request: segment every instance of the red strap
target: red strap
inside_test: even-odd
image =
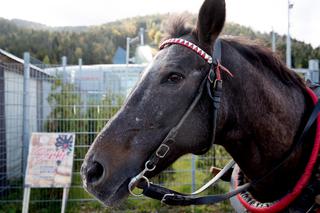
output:
[[[221,80],[221,75],[220,66],[222,66],[218,64],[218,66],[216,68],[216,78],[217,80]]]
[[[234,77],[234,75],[230,72],[232,71],[230,71],[225,67],[219,63],[218,66],[220,66],[221,70],[227,73],[229,76]]]
[[[232,73],[225,67],[222,65],[221,64],[219,61],[216,68],[216,76],[217,80],[222,80],[221,77],[221,70],[227,73],[229,76],[234,77]]]

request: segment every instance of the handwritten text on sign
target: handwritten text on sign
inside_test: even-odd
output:
[[[73,159],[75,135],[71,133],[33,133],[30,141],[29,148],[28,163],[26,173],[26,177],[25,182],[26,186],[35,187],[68,187],[71,183],[72,171]]]

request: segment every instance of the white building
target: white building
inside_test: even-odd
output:
[[[309,80],[314,83],[318,83],[320,82],[319,69],[319,60],[315,59],[311,59],[310,61],[309,59],[309,67],[307,68],[293,69],[297,72],[303,75],[305,80]]]
[[[51,68],[45,70],[52,75],[59,76],[64,76],[64,79],[67,79],[67,82],[74,83],[81,94],[81,98],[83,102],[97,101],[102,99],[105,95],[109,94],[128,95],[128,94],[137,82],[140,76],[140,73],[145,69],[146,65],[138,65],[132,64],[128,65],[120,64],[104,64],[100,65],[94,65],[72,66],[66,66],[64,69],[63,67]]]

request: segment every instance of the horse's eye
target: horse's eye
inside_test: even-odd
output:
[[[168,82],[171,83],[178,83],[182,80],[183,80],[184,77],[180,74],[178,73],[173,73],[169,75],[168,78]]]

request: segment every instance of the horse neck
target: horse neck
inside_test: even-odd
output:
[[[224,81],[224,95],[222,109],[223,118],[221,122],[223,122],[222,128],[217,135],[217,141],[223,141],[222,144],[231,155],[244,173],[249,179],[253,180],[263,176],[278,163],[281,161],[294,142],[306,114],[305,109],[306,107],[304,94],[299,88],[286,85],[272,72],[267,70],[259,70],[251,64],[234,49],[229,45],[224,44],[223,51],[223,55],[229,57],[223,57],[223,64],[234,73],[234,77]],[[255,195],[262,200],[276,199],[281,191],[284,193],[293,185],[295,180],[291,178],[292,182],[288,181],[288,177],[298,177],[304,165],[303,153],[295,153],[287,164],[277,173],[259,184],[252,190]],[[274,190],[275,187],[280,190]]]

